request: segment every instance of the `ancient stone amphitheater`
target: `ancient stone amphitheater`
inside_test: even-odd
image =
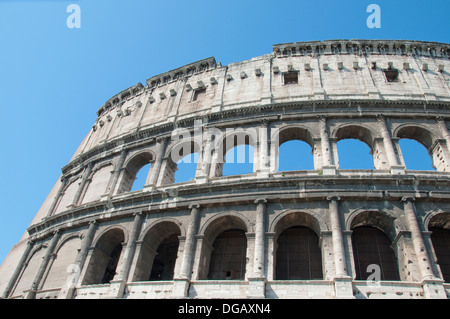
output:
[[[97,120],[77,150],[20,242],[13,248],[0,269],[0,288],[3,298],[389,298],[450,298],[450,136],[447,123],[450,119],[450,48],[448,44],[412,41],[372,40],[336,40],[273,45],[273,53],[224,66],[208,58],[150,78],[145,85],[138,84],[110,98],[97,112]],[[311,147],[314,169],[281,172],[277,169],[279,146],[291,140],[302,140]],[[337,142],[345,139],[358,139],[370,146],[374,169],[340,169]],[[225,176],[225,153],[242,143],[254,147],[253,173]],[[403,138],[417,140],[427,149],[435,170],[408,170],[398,141]],[[199,153],[195,179],[176,183],[175,176],[180,159],[192,153]],[[137,173],[151,163],[143,189],[132,190]]]

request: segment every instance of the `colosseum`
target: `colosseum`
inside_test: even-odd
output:
[[[96,299],[255,298],[280,299],[305,298],[330,299],[405,298],[428,299],[450,299],[450,134],[447,124],[450,120],[450,46],[444,43],[396,40],[332,40],[275,44],[272,53],[223,66],[212,57],[154,76],[111,97],[97,112],[97,119],[67,165],[23,237],[13,248],[0,268],[0,297],[8,299]],[[345,139],[355,139],[369,145],[374,169],[340,169],[337,143]],[[313,168],[285,171],[278,170],[279,150],[282,144],[293,140],[305,141],[311,151]],[[411,170],[406,167],[400,144],[401,139],[416,140],[428,150],[434,170]],[[241,145],[253,148],[252,171],[245,174],[225,174],[226,154]],[[182,159],[197,153],[195,175],[179,183],[174,176],[180,171]],[[134,188],[136,176],[144,170],[147,177],[138,190]]]

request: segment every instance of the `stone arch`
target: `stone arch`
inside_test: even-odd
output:
[[[314,145],[314,139],[317,138],[313,132],[307,128],[301,125],[295,124],[290,124],[279,128],[272,133],[271,138],[272,143],[274,143],[279,146],[286,142],[290,140],[297,139],[305,142],[309,144],[313,149]]]
[[[450,213],[441,211],[429,214],[428,214],[425,221],[425,228],[429,230],[431,234],[430,236],[432,247],[431,251],[438,267],[437,273],[446,283],[450,283]]]
[[[60,239],[57,244],[54,250],[54,253],[56,254],[60,253],[59,252],[67,242],[74,239],[79,239],[81,242],[82,237],[80,234],[76,233],[71,233],[73,234],[67,234]]]
[[[304,226],[309,228],[313,230],[320,238],[322,231],[328,231],[326,224],[321,220],[316,217],[312,212],[303,210],[299,211],[286,210],[276,216],[269,226],[269,233],[273,233],[276,236],[286,229],[292,226]]]
[[[68,179],[60,196],[57,200],[58,202],[56,206],[54,212],[53,210],[52,215],[55,215],[64,211],[67,209],[67,206],[71,205],[73,202],[76,194],[80,186],[81,174],[78,174]]]
[[[272,133],[271,137],[271,141],[274,145],[273,149],[271,152],[272,159],[274,163],[274,167],[278,171],[280,161],[279,157],[280,153],[280,148],[284,143],[294,141],[299,141],[304,142],[311,147],[311,153],[313,158],[313,162],[315,167],[317,166],[316,162],[317,160],[314,155],[315,154],[316,144],[315,142],[316,138],[315,136],[309,129],[297,124],[290,124],[277,129]]]
[[[199,264],[198,275],[199,279],[211,279],[215,280],[232,279],[238,279],[243,280],[249,272],[251,263],[248,262],[247,256],[249,256],[248,249],[249,248],[247,234],[252,228],[249,220],[239,213],[227,213],[226,215],[218,214],[210,218],[201,228],[198,236],[199,240],[201,262]]]
[[[345,140],[357,140],[362,142],[369,147],[370,156],[372,160],[371,164],[371,168],[381,168],[381,167],[374,158],[373,154],[376,153],[376,149],[378,146],[375,140],[377,135],[371,128],[364,125],[358,124],[345,124],[340,126],[334,131],[333,136],[335,139],[339,155],[339,146],[337,143],[341,142]],[[342,157],[341,160],[342,163]]]
[[[40,243],[35,245],[32,249],[27,257],[25,262],[25,266],[22,270],[20,275],[17,280],[16,283],[11,292],[10,295],[12,297],[23,295],[26,290],[30,289],[33,283],[42,261],[45,255],[48,243]]]
[[[153,152],[149,150],[145,150],[134,154],[123,164],[124,169],[118,189],[117,194],[128,192],[132,189],[134,182],[139,171],[146,165],[154,161],[155,160],[155,156]]]
[[[164,217],[153,221],[145,227],[145,228],[141,233],[139,240],[140,241],[142,241],[147,234],[153,229],[157,229],[159,224],[164,223],[171,223],[175,225],[179,228],[180,236],[185,236],[186,234],[186,230],[183,224],[179,219],[172,217]]]
[[[368,209],[362,208],[351,212],[347,218],[345,228],[349,231],[356,227],[363,226],[371,226],[379,229],[387,235],[391,241],[394,241],[397,235],[400,230],[407,230],[406,226],[401,223],[398,219],[387,212],[375,209]]]
[[[123,244],[127,242],[127,233],[122,226],[111,226],[98,235],[91,249],[91,255],[83,281],[83,285],[98,284],[105,284],[110,282],[114,278],[122,251]]]
[[[83,193],[81,197],[80,203],[82,204],[97,200],[99,200],[101,195],[105,194],[108,190],[112,174],[115,170],[115,163],[112,161],[105,161],[94,166],[93,170],[92,170],[87,178],[88,182]]]
[[[49,265],[49,270],[45,278],[43,278],[43,284],[42,288],[43,290],[63,287],[67,285],[67,280],[70,274],[68,271],[68,267],[76,262],[77,257],[78,253],[81,248],[81,236],[78,234],[68,234],[62,238],[58,243],[53,254],[54,258]]]
[[[431,227],[432,228],[435,227],[450,230],[450,212],[446,212],[441,210],[437,211],[434,211],[427,213],[424,219],[424,227],[426,231],[429,231]]]
[[[137,281],[172,280],[174,276],[177,262],[179,246],[179,237],[185,235],[184,228],[176,218],[165,218],[156,221],[147,226],[142,233],[138,242],[136,268],[134,272],[132,280]]]
[[[211,217],[201,226],[198,234],[203,237],[212,242],[219,231],[220,232],[232,227],[236,228],[237,227],[243,228],[247,232],[253,232],[253,228],[251,223],[249,219],[242,214],[237,212],[228,212],[225,214],[217,214]]]
[[[437,138],[429,129],[419,124],[411,124],[407,123],[409,124],[404,124],[397,127],[393,132],[393,136],[400,139],[403,138],[412,139],[417,141],[420,143],[428,150],[432,147]]]
[[[312,214],[308,212],[298,211],[287,211],[277,216],[270,226],[270,231],[274,233],[273,242],[274,240],[273,253],[273,274],[276,280],[300,280],[323,279],[323,268],[322,251],[320,241],[322,231],[320,221]]]
[[[103,237],[108,233],[115,230],[121,231],[123,234],[123,242],[126,243],[128,242],[128,232],[126,228],[122,225],[111,225],[103,230],[97,234],[96,235],[91,246],[94,247],[100,246],[99,242],[104,238],[101,237]]]
[[[399,247],[394,243],[397,237],[397,231],[395,227],[395,222],[396,218],[383,211],[375,210],[360,210],[353,213],[347,221],[346,225],[352,232],[352,245],[354,274],[357,280],[365,280],[373,272],[368,268],[373,266],[377,267],[378,280],[400,280],[399,263]]]
[[[193,138],[186,138],[171,144],[167,149],[164,158],[166,159],[164,167],[162,173],[160,184],[165,185],[171,184],[175,182],[175,173],[177,172],[178,168],[179,161],[183,159],[186,156],[196,153],[201,153],[201,145]],[[194,163],[198,167],[198,162]],[[195,179],[195,175],[191,177]]]
[[[404,139],[408,139],[417,142],[424,147],[428,155],[431,162],[428,167],[432,169],[436,169],[442,171],[448,171],[448,164],[445,155],[441,154],[442,152],[441,146],[439,142],[439,137],[434,134],[430,129],[422,125],[418,124],[411,124],[407,123],[409,124],[404,124],[396,128],[394,132],[394,137],[398,138],[399,140]],[[410,158],[403,154],[403,161],[405,162],[405,157],[406,158]],[[405,164],[407,169],[409,167]]]
[[[223,167],[225,163],[225,157],[228,151],[235,147],[242,145],[247,145],[251,146],[256,150],[257,145],[258,141],[258,129],[254,127],[249,127],[247,128],[239,128],[227,129],[226,132],[221,135],[219,141],[215,141],[215,148],[213,151],[213,162],[211,166],[212,176],[217,177],[223,176]],[[254,166],[256,161],[253,161]]]
[[[365,143],[372,149],[374,139],[379,136],[374,132],[372,128],[367,126],[363,124],[344,124],[339,126],[333,130],[332,137],[338,141],[344,139],[357,139]]]

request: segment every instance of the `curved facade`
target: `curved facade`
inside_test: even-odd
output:
[[[3,298],[390,298],[450,298],[449,254],[450,212],[450,136],[448,126],[450,119],[450,48],[448,44],[411,41],[337,40],[320,42],[305,42],[274,45],[271,54],[224,66],[209,58],[148,79],[146,85],[138,84],[112,97],[97,112],[97,119],[36,216],[23,239],[15,246],[1,267],[0,286]],[[345,139],[357,139],[367,144],[371,151],[374,169],[340,169],[337,143]],[[304,141],[311,149],[313,168],[304,170],[278,171],[279,146],[291,140]],[[399,142],[403,138],[416,140],[428,150],[434,171],[407,170]],[[250,145],[253,150],[253,173],[225,176],[225,153],[239,145]],[[193,153],[199,154],[195,174],[189,181],[176,182],[175,178],[182,158]],[[150,166],[141,190],[133,189],[137,173]]]

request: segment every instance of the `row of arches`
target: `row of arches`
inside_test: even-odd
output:
[[[189,132],[180,135],[174,134],[171,141],[167,138],[163,138],[150,148],[123,152],[119,157],[89,166],[83,172],[68,178],[61,188],[54,205],[57,209],[51,208],[49,214],[59,213],[68,207],[99,200],[101,196],[112,196],[146,188],[151,189],[172,184],[193,181],[206,181],[217,177],[250,174],[257,176],[262,172],[268,177],[278,172],[312,170],[320,172],[329,166],[338,169],[373,169],[392,172],[394,167],[412,170],[435,170],[444,172],[450,169],[450,155],[447,144],[448,140],[445,134],[442,139],[436,132],[432,132],[421,126],[404,125],[394,131],[394,138],[390,136],[384,121],[378,121],[380,133],[370,126],[350,124],[329,129],[326,121],[319,120],[319,133],[314,133],[315,128],[294,124],[278,127],[270,127],[266,124],[248,129],[232,130],[224,135],[216,131],[207,131],[199,141],[197,136],[187,138]]]
[[[49,244],[41,243],[26,255],[25,266],[12,289],[11,295],[15,296],[29,289],[31,284],[37,283],[36,290],[60,289],[66,286],[70,277],[69,268],[79,265],[80,255],[87,254],[77,273],[80,277],[78,284],[85,285],[109,284],[120,276],[128,282],[170,281],[179,278],[186,250],[186,230],[178,218],[166,217],[149,220],[146,227],[139,231],[136,237],[121,223],[109,226],[92,223],[84,235],[71,232],[65,235],[55,235]],[[333,278],[333,246],[327,224],[320,216],[308,211],[287,211],[276,216],[265,231],[265,274],[268,280],[329,280]],[[407,231],[401,221],[386,212],[359,210],[349,215],[346,224],[348,245],[349,273],[357,280],[366,280],[377,270],[376,281],[411,281],[409,274],[405,274],[405,268],[408,272],[415,271],[409,268],[416,258],[409,251],[415,250],[408,243],[408,234],[400,241],[401,232]],[[237,212],[211,215],[199,228],[195,235],[194,256],[192,260],[192,280],[232,280],[243,281],[254,275],[255,236],[253,223],[243,214]],[[450,284],[450,213],[439,212],[427,215],[425,227],[429,234],[430,258],[435,260],[441,279]],[[45,257],[46,247],[56,246],[46,253],[51,257],[44,269],[40,263]],[[124,270],[124,259],[132,261],[131,270]],[[36,280],[36,272],[43,269],[42,280]],[[86,245],[80,240],[85,237],[92,238]],[[127,249],[131,245],[136,245],[131,255]]]
[[[314,170],[314,153],[312,148],[307,142],[297,139],[292,139],[281,144],[278,151],[276,172],[280,172],[310,170]],[[372,151],[366,143],[356,139],[342,139],[337,144],[337,149],[339,156],[339,165],[340,169],[375,169]],[[226,154],[224,160],[222,176],[228,176],[248,174],[254,174],[254,161],[255,147],[251,145],[240,145],[232,148]],[[405,164],[406,169],[413,170],[436,171],[429,153],[427,149],[419,142],[413,139],[405,139],[399,139],[399,144]],[[199,153],[195,152],[185,156],[176,163],[175,173],[173,177],[173,183],[181,183],[195,180],[199,161]],[[141,189],[145,186],[151,167],[151,163],[148,163],[139,170],[134,179],[134,183],[130,191],[136,191]]]
[[[273,239],[274,247],[273,273],[273,280],[323,280],[326,271],[324,263],[324,252],[322,248],[322,235],[317,221],[309,215],[299,212],[290,214],[279,220]],[[252,246],[247,223],[236,216],[225,216],[218,219],[205,230],[203,242],[198,244],[204,263],[198,263],[197,280],[245,280],[251,264],[249,260],[249,247]],[[382,213],[367,212],[361,214],[351,222],[351,240],[354,274],[355,280],[367,280],[373,273],[372,265],[378,268],[378,281],[401,281],[399,258],[400,248],[394,243],[395,231],[390,217]],[[179,239],[183,232],[175,222],[163,221],[147,232],[140,243],[137,252],[135,270],[132,276],[132,282],[173,280],[178,270],[183,248]],[[94,248],[100,252],[92,255],[84,284],[96,284],[109,283],[112,279],[119,262],[121,246],[125,240],[124,232],[116,227],[101,235]],[[430,224],[431,240],[444,282],[450,282],[450,230],[443,228],[441,224],[432,220]]]

